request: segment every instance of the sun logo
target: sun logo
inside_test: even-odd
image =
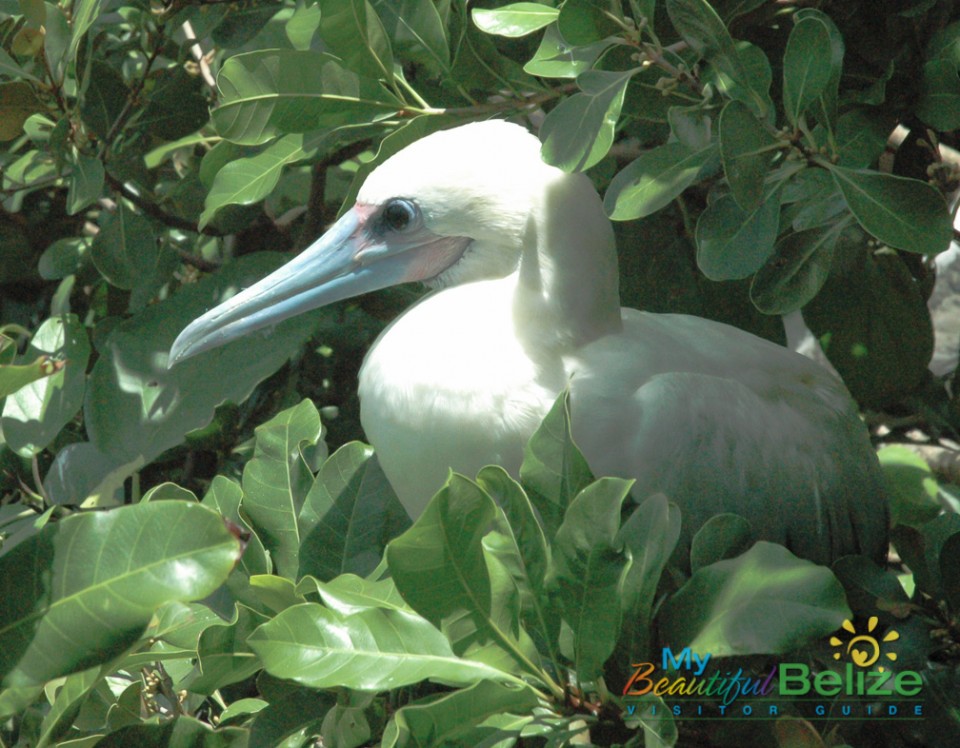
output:
[[[877,627],[878,620],[877,616],[871,616],[868,621],[866,634],[858,634],[851,620],[844,620],[841,627],[854,636],[846,644],[845,652],[856,665],[862,668],[870,667],[881,658],[881,643],[871,634]],[[881,641],[885,643],[896,641],[900,636],[898,632],[891,629],[883,637]],[[844,643],[838,636],[832,636],[829,641],[833,647],[842,648]],[[893,652],[885,652],[884,656],[891,661],[895,661],[898,655]],[[844,650],[833,652],[833,658],[840,661]],[[879,666],[878,671],[883,673],[883,666]]]

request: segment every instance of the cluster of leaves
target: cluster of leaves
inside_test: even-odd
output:
[[[676,726],[635,704],[643,734],[625,729],[617,694],[630,660],[658,643],[694,643],[718,654],[781,653],[831,629],[848,613],[830,573],[753,540],[743,519],[719,517],[694,542],[690,580],[664,569],[678,517],[661,497],[627,512],[627,485],[558,466],[539,434],[519,484],[493,468],[471,481],[455,477],[409,530],[367,448],[349,442],[326,461],[319,420],[304,394],[323,402],[333,444],[357,437],[354,373],[365,345],[407,298],[394,292],[286,322],[272,332],[166,369],[170,342],[193,317],[282,263],[278,250],[302,245],[320,231],[330,208],[348,202],[372,167],[420,136],[461,121],[513,115],[539,127],[545,159],[567,170],[589,170],[618,229],[626,304],[716,317],[779,341],[782,314],[798,308],[860,403],[917,414],[938,432],[960,431],[960,402],[926,371],[932,347],[927,258],[945,249],[953,230],[944,198],[958,180],[937,146],[960,125],[960,27],[952,0],[906,0],[892,9],[855,1],[819,10],[771,0],[570,0],[469,9],[465,0],[343,0],[151,5],[140,0],[0,0],[0,429],[0,473],[4,619],[1,629],[3,741],[144,744],[203,741],[301,744],[318,732],[337,745],[363,745],[383,733],[390,745],[532,736],[557,745],[587,729],[596,740],[672,743]],[[901,580],[857,560],[837,569],[855,612],[915,626],[902,661],[920,668],[936,654],[928,679],[943,710],[929,722],[930,736],[954,729],[957,618],[955,509],[947,486],[927,492],[921,467],[890,453],[891,471],[900,475],[897,547],[914,576]],[[758,606],[776,599],[778,573],[807,579],[812,617],[769,616],[745,651],[713,617],[716,591],[741,581],[758,590]],[[907,134],[890,170],[878,160],[897,122]],[[239,545],[214,514],[250,533],[238,567]],[[322,341],[283,366],[317,330]]]

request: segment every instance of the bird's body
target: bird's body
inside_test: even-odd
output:
[[[573,435],[595,474],[633,478],[635,499],[660,491],[681,506],[686,541],[713,514],[732,511],[749,519],[760,537],[786,544],[799,554],[823,564],[849,552],[881,557],[886,549],[887,513],[878,463],[849,394],[832,374],[797,354],[729,326],[689,316],[648,314],[620,308],[613,234],[595,190],[585,175],[565,173],[540,161],[538,141],[519,126],[488,121],[434,134],[398,153],[372,173],[358,195],[357,206],[315,246],[270,277],[194,322],[175,345],[175,358],[188,355],[307,308],[404,280],[424,280],[437,289],[387,327],[368,355],[360,375],[361,419],[386,473],[408,511],[417,517],[452,469],[470,476],[491,462],[517,474],[525,444],[560,393],[569,388]],[[376,286],[369,278],[381,259],[387,278]],[[310,262],[329,263],[334,256],[338,267],[315,272]]]

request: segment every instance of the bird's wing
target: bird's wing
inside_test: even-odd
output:
[[[624,309],[624,332],[595,341],[580,351],[571,367],[571,402],[574,436],[595,472],[636,478],[634,495],[639,499],[660,490],[682,508],[685,542],[711,515],[730,511],[749,519],[760,538],[785,544],[800,555],[825,563],[845,553],[861,553],[879,558],[886,551],[887,511],[879,467],[866,431],[843,384],[823,368],[797,354],[726,325],[683,315],[651,315]]]

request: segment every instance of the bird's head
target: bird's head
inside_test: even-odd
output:
[[[201,316],[182,331],[170,350],[170,365],[306,311],[361,294],[405,282],[419,281],[438,287],[507,275],[517,267],[530,215],[548,183],[562,172],[541,162],[538,139],[519,126],[493,119],[431,134],[393,155],[368,176],[353,206],[321,238],[280,269]]]

